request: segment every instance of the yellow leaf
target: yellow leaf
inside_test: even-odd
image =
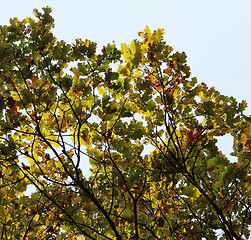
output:
[[[106,94],[106,90],[104,88],[98,87],[98,89],[99,93],[103,95],[104,96]]]
[[[146,26],[144,30],[144,31],[147,35],[148,39],[152,34],[151,31],[149,27],[150,26]]]
[[[33,220],[38,221],[39,219],[39,214],[36,214],[33,219]]]
[[[206,124],[206,118],[203,118],[202,125],[204,128]]]
[[[171,189],[173,185],[173,181],[171,181],[167,187],[167,189]]]
[[[194,188],[194,195],[197,199],[201,194],[200,191],[196,188]]]
[[[125,60],[126,61],[130,60],[130,55],[131,55],[129,50],[129,46],[127,44],[123,43],[121,45],[122,54]]]
[[[23,194],[25,193],[21,192],[18,194],[22,197],[25,195]]]

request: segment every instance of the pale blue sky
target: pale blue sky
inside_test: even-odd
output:
[[[193,76],[197,77],[199,82],[204,82],[211,86],[215,86],[221,93],[229,96],[233,96],[239,100],[246,100],[249,105],[246,114],[251,115],[251,0],[139,0],[129,0],[125,1],[117,0],[91,0],[87,1],[73,0],[69,1],[61,0],[24,0],[22,1],[12,0],[1,2],[0,25],[8,24],[9,18],[16,17],[22,19],[32,15],[33,8],[38,8],[40,11],[43,6],[51,6],[53,10],[52,14],[55,19],[56,27],[55,25],[54,33],[58,39],[62,39],[71,44],[77,38],[89,39],[96,42],[101,46],[113,40],[119,45],[123,42],[129,43],[132,39],[137,38],[137,32],[143,30],[147,24],[152,30],[160,27],[165,29],[166,34],[165,39],[167,43],[173,46],[175,51],[185,51],[188,56],[188,64],[190,65]],[[224,142],[225,153],[229,151],[231,147],[231,141],[225,139]]]
[[[113,40],[119,45],[123,42],[129,42],[137,37],[137,32],[143,30],[147,24],[152,29],[156,29],[160,27],[165,29],[167,43],[173,46],[176,51],[185,51],[188,56],[188,62],[191,67],[192,73],[199,80],[217,88],[222,94],[234,96],[239,100],[245,99],[251,105],[251,93],[250,95],[251,83],[251,0],[171,0],[129,0],[125,1],[115,0],[91,0],[87,1],[83,0],[60,1],[56,0],[25,0],[23,1],[4,1],[1,6],[0,24],[8,24],[9,18],[14,17],[22,19],[28,16],[33,16],[32,11],[34,7],[40,9],[44,6],[51,6],[53,10],[53,15],[56,24],[54,32],[57,37],[71,43],[77,38],[87,38],[98,43],[101,46]],[[251,107],[249,106],[246,114],[251,114]]]

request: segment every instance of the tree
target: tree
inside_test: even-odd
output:
[[[142,40],[133,40],[130,46],[122,44],[119,51],[114,44],[105,45],[99,54],[96,50],[96,44],[88,40],[77,39],[75,43],[70,45],[56,39],[52,32],[54,21],[51,15],[51,9],[47,6],[42,13],[35,9],[34,13],[37,20],[30,18],[20,21],[15,18],[10,20],[10,26],[0,26],[0,111],[0,229],[1,239],[187,239],[240,239],[248,239],[251,216],[250,209],[250,148],[251,126],[250,117],[244,115],[246,101],[239,103],[232,97],[223,96],[213,88],[208,88],[204,82],[198,84],[196,78],[191,78],[190,69],[187,65],[185,53],[173,52],[172,47],[167,45],[163,39],[163,28],[152,32],[147,26],[143,32],[138,33]],[[229,133],[234,139],[233,151],[232,155],[236,157],[236,162],[231,162],[216,146],[217,138]],[[91,177],[84,176],[83,169],[89,161],[91,165]]]

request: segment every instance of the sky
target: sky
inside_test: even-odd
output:
[[[52,15],[55,20],[55,28],[53,32],[58,39],[72,44],[76,38],[89,39],[97,43],[100,48],[104,45],[114,40],[119,47],[122,42],[129,43],[137,37],[137,32],[142,31],[147,24],[151,30],[165,28],[165,40],[167,44],[173,46],[175,51],[185,51],[188,57],[188,64],[191,68],[192,76],[197,77],[198,81],[213,86],[223,94],[229,96],[234,96],[238,101],[246,100],[249,106],[245,113],[251,116],[251,0],[143,0],[129,0],[125,1],[119,0],[74,0],[68,1],[60,0],[12,0],[1,3],[0,25],[8,24],[9,19],[15,17],[21,19],[34,16],[32,12],[35,7],[40,10],[46,6],[52,7]],[[231,145],[231,141],[224,139],[224,145]]]
[[[138,37],[137,32],[142,31],[147,24],[152,30],[159,28],[164,28],[166,33],[165,38],[167,44],[173,46],[175,51],[185,51],[188,57],[188,64],[190,65],[193,76],[197,77],[199,82],[204,82],[211,86],[215,86],[223,95],[233,96],[239,100],[246,100],[250,106],[248,108],[246,112],[247,116],[251,114],[251,72],[251,0],[188,0],[129,0],[125,1],[119,0],[94,0],[90,1],[82,0],[61,1],[55,0],[26,0],[20,1],[14,0],[12,1],[4,1],[1,5],[0,25],[8,24],[9,19],[17,16],[20,20],[29,16],[33,17],[32,9],[48,6],[52,7],[52,14],[55,20],[55,26],[54,33],[58,39],[71,43],[78,38],[89,39],[97,43],[100,48],[104,45],[115,40],[118,46],[123,42],[129,43],[134,39]]]

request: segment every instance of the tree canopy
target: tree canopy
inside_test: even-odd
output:
[[[163,40],[164,30],[159,29],[152,32],[148,27],[138,33],[139,39],[132,41],[130,45],[122,44],[119,50],[114,43],[105,45],[99,53],[95,42],[88,40],[77,39],[72,45],[56,39],[52,32],[54,25],[50,7],[45,7],[42,12],[34,10],[36,19],[28,18],[21,21],[16,18],[10,20],[9,26],[0,26],[0,239],[137,239],[248,239],[251,220],[250,203],[251,119],[243,113],[247,105],[245,101],[238,103],[235,98],[222,95],[216,90],[191,76],[185,53],[174,52],[172,47]],[[232,155],[236,157],[235,162],[229,160],[217,147],[217,140],[226,133],[234,138]],[[89,177],[82,173],[88,162],[91,166]]]

